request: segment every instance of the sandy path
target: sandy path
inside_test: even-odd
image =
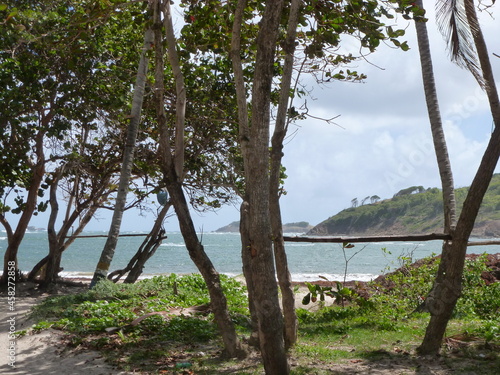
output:
[[[16,331],[29,330],[32,324],[28,317],[31,307],[43,300],[49,294],[44,294],[36,296],[29,296],[21,291],[21,295],[16,297],[14,311],[11,311],[8,299],[3,291],[0,295],[0,374],[19,375],[24,374],[28,375],[67,374],[90,374],[103,375],[128,374],[125,372],[121,372],[108,365],[98,353],[89,351],[79,352],[68,350],[60,340],[62,333],[55,330],[46,330],[36,334],[30,333],[18,338],[13,339],[8,336],[11,329]],[[10,354],[14,354],[15,363],[12,367]],[[12,346],[14,343],[14,351]]]

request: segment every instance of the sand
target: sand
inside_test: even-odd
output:
[[[99,353],[90,351],[79,351],[65,347],[62,339],[63,333],[52,329],[44,330],[35,334],[31,329],[33,322],[29,317],[30,309],[51,294],[32,291],[33,286],[26,283],[16,285],[16,301],[11,305],[4,291],[1,295],[0,316],[0,374],[19,375],[24,374],[28,375],[67,374],[93,374],[97,375],[112,374],[127,374],[127,372],[119,371],[106,363]],[[9,334],[10,330],[19,331],[27,330],[27,334],[16,338]],[[73,288],[64,288],[56,294],[78,291],[78,287]],[[15,310],[9,310],[12,305]]]

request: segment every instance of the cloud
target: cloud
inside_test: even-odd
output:
[[[369,75],[365,83],[347,83],[335,82],[313,89],[314,99],[307,100],[310,113],[317,117],[330,118],[340,115],[335,121],[341,127],[318,120],[309,119],[298,124],[297,133],[286,141],[284,162],[288,177],[284,186],[289,193],[282,198],[282,215],[285,222],[305,220],[315,224],[350,206],[353,198],[361,199],[376,194],[383,198],[390,197],[399,190],[410,186],[439,187],[440,181],[433,148],[424,94],[414,24],[400,20],[411,49],[405,52],[383,45],[365,61],[358,61],[352,69]],[[487,100],[470,73],[451,62],[443,39],[435,27],[433,6],[428,11],[428,28],[438,95],[455,181],[457,187],[470,185],[489,138],[492,124]],[[196,229],[213,230],[239,218],[238,207],[228,206],[216,213],[193,214]],[[496,41],[500,32],[500,24],[483,11],[480,15],[484,34],[491,51],[500,54]],[[123,225],[125,230],[139,229],[133,213],[127,213]],[[492,56],[491,61],[496,78],[500,76],[500,59]],[[154,219],[148,216],[140,230],[149,230]],[[177,229],[176,218],[171,218],[166,230]],[[306,84],[313,83],[304,78]]]

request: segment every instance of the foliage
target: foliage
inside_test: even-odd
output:
[[[136,63],[135,51],[141,32],[134,25],[140,14],[141,4],[133,3],[124,8],[118,3],[58,0],[50,2],[16,2],[15,14],[0,29],[0,98],[4,104],[4,110],[0,116],[3,130],[0,136],[0,145],[12,151],[0,162],[0,178],[3,187],[14,188],[16,207],[12,208],[13,214],[24,210],[25,198],[24,190],[29,190],[33,158],[33,145],[43,145],[47,172],[52,173],[65,164],[64,177],[69,184],[78,181],[81,201],[94,192],[88,191],[102,189],[102,182],[108,180],[106,174],[112,174],[120,160],[121,127],[127,113],[129,97],[129,85],[132,80],[131,65]],[[40,197],[55,178],[49,174],[38,192]],[[37,208],[41,211],[47,207],[42,203]],[[12,207],[2,207],[1,212],[9,211]],[[44,143],[37,143],[36,139],[43,139]],[[98,187],[93,179],[99,180]],[[0,189],[0,196],[6,191]],[[117,17],[117,8],[121,8]]]
[[[39,330],[54,327],[71,333],[69,345],[83,345],[101,351],[116,364],[124,368],[158,372],[162,365],[188,362],[198,369],[204,369],[209,373],[221,373],[221,362],[213,362],[205,357],[197,359],[193,351],[209,350],[207,342],[218,337],[212,321],[203,317],[174,317],[168,320],[158,315],[149,316],[134,328],[127,325],[134,319],[149,312],[206,303],[208,299],[206,288],[200,275],[179,276],[171,275],[142,280],[136,284],[116,284],[104,281],[91,290],[81,294],[47,298],[34,312],[33,317],[41,321],[33,328]],[[386,276],[385,283],[368,283],[365,288],[371,295],[369,304],[346,303],[344,307],[333,305],[313,311],[298,308],[299,328],[299,341],[291,353],[293,360],[310,369],[303,373],[319,373],[319,363],[359,358],[374,359],[391,354],[408,356],[420,342],[426,325],[427,314],[414,312],[430,288],[440,258],[427,258],[412,264],[409,258],[405,258],[399,270]],[[469,337],[468,349],[460,354],[469,358],[480,355],[491,360],[478,363],[487,372],[494,368],[500,342],[500,283],[485,285],[480,274],[485,271],[485,255],[468,259],[464,279],[464,293],[458,304],[447,334],[453,337]],[[248,334],[245,287],[234,279],[221,275],[233,320],[240,325],[240,332]],[[115,333],[103,333],[104,328],[123,327]],[[310,283],[310,293],[319,291]],[[205,353],[212,357],[215,352]]]
[[[32,317],[39,321],[32,329],[41,330],[51,327],[71,333],[70,340],[72,345],[82,345],[104,351],[107,356],[125,358],[129,361],[140,358],[142,363],[149,358],[167,358],[177,345],[181,345],[206,342],[217,338],[217,330],[211,314],[207,316],[193,315],[170,316],[166,318],[162,315],[152,315],[145,318],[136,325],[129,325],[133,320],[152,312],[161,312],[179,308],[186,308],[196,305],[203,305],[209,303],[208,291],[202,277],[198,274],[182,276],[172,275],[142,280],[135,284],[116,284],[106,280],[99,282],[93,289],[81,294],[51,297],[43,301],[33,312]],[[221,275],[222,286],[227,296],[230,313],[234,321],[245,326],[248,319],[247,300],[244,286],[234,279]],[[113,333],[106,333],[105,330],[114,327]]]
[[[87,331],[102,331],[104,327],[118,326],[128,323],[141,314],[156,311],[161,311],[174,307],[185,308],[196,305],[201,305],[209,303],[208,291],[202,277],[198,274],[183,276],[172,274],[168,276],[157,276],[150,279],[146,279],[134,284],[116,284],[107,280],[100,281],[93,289],[81,294],[48,298],[34,310],[33,316],[39,319],[51,319],[62,316],[67,320],[56,322],[60,326],[67,326],[69,330],[77,329],[80,323],[83,328],[83,334]],[[232,313],[236,316],[240,314],[246,314],[246,303],[245,288],[238,281],[221,274],[222,286],[228,297],[228,304]]]
[[[312,231],[323,234],[343,234],[381,232],[396,226],[399,232],[409,234],[416,234],[442,231],[442,225],[443,207],[441,190],[436,188],[429,188],[423,192],[418,186],[401,190],[409,192],[404,194],[398,193],[391,199],[346,209],[331,217],[316,226]],[[500,174],[495,174],[493,178],[483,201],[476,223],[480,225],[491,220],[500,220]],[[457,188],[455,192],[457,202],[458,214],[466,196],[468,187]],[[422,191],[416,194],[410,194],[414,191]]]
[[[361,320],[366,319],[380,326],[397,330],[405,320],[418,315],[417,311],[432,287],[435,275],[440,261],[439,257],[428,257],[411,264],[411,258],[403,259],[402,267],[385,277],[382,281],[369,283],[364,291],[358,287],[345,293],[343,286],[338,282],[336,291],[339,295],[334,295],[331,288],[307,283],[310,293],[304,297],[304,302],[316,302],[318,295],[323,302],[325,296],[343,298],[348,295],[347,301],[356,302],[352,297],[358,295],[356,290],[370,293],[369,303],[362,304],[358,303],[348,304],[344,311],[336,307],[322,309],[320,313],[314,315],[313,320],[323,319],[330,314],[342,319],[352,318],[352,314],[363,316]],[[454,311],[453,318],[473,322],[481,326],[476,331],[489,341],[500,338],[498,330],[500,326],[500,282],[487,285],[481,276],[490,270],[486,264],[487,253],[480,256],[467,258],[463,280],[463,291]],[[303,321],[310,322],[311,317],[303,316]]]
[[[351,249],[355,247],[355,245],[347,242],[342,243],[342,251],[345,263],[344,270],[344,278],[343,283],[338,282],[330,282],[331,286],[321,286],[305,282],[310,292],[303,297],[302,302],[303,305],[307,305],[311,302],[316,302],[319,295],[320,301],[324,302],[326,297],[330,297],[334,299],[336,303],[344,307],[345,302],[353,302],[360,305],[369,306],[371,303],[361,296],[354,290],[344,286],[346,279],[349,261],[360,252],[364,250],[365,246],[356,251],[348,257],[346,253],[346,249]],[[326,277],[320,276],[324,280],[329,281]]]

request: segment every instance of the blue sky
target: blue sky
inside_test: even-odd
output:
[[[314,225],[350,206],[351,199],[375,195],[388,198],[401,189],[411,186],[439,187],[440,183],[431,138],[423,92],[418,52],[413,24],[402,21],[402,26],[407,28],[407,39],[411,49],[407,53],[384,46],[368,58],[370,62],[360,61],[354,69],[367,74],[366,82],[357,84],[336,82],[314,89],[313,96],[317,99],[308,101],[310,113],[317,117],[329,118],[340,115],[336,121],[339,126],[312,119],[297,124],[297,134],[286,143],[284,162],[288,177],[284,185],[288,193],[282,200],[282,215],[285,222],[308,221]],[[432,9],[430,9],[428,26],[437,86],[443,120],[456,186],[466,186],[470,184],[491,132],[492,122],[486,97],[479,89],[471,74],[449,61],[443,39],[436,29]],[[238,207],[228,206],[215,213],[193,214],[197,230],[211,231],[239,219]],[[500,54],[498,39],[500,24],[484,12],[481,16],[483,29],[490,51]],[[129,231],[148,231],[154,220],[153,216],[138,217],[138,212],[126,212],[122,229]],[[102,220],[90,222],[88,230],[108,230],[111,213],[100,213]],[[500,59],[492,56],[491,60],[497,81],[500,76]],[[175,217],[171,217],[165,227],[172,232],[178,229]],[[46,227],[46,216],[33,220],[33,225]],[[434,2],[424,1],[425,6],[433,7]]]

